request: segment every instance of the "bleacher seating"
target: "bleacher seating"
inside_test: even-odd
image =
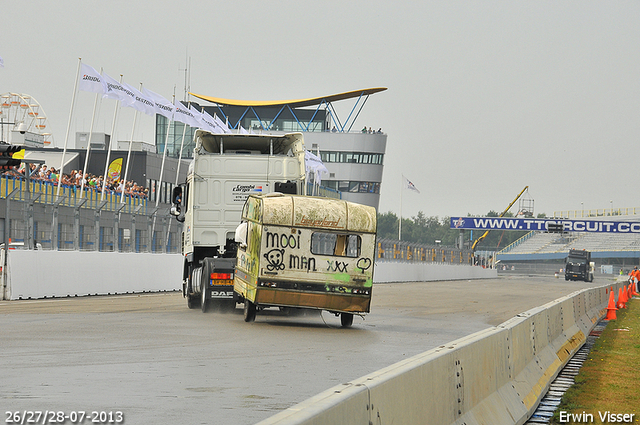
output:
[[[540,232],[533,232],[533,235],[529,235],[520,243],[515,243],[502,250],[497,254],[528,254],[561,253],[568,252],[569,249],[582,249],[593,252],[618,251],[640,251],[640,234],[632,234],[586,233],[572,232],[563,234]]]

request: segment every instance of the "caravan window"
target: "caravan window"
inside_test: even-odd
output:
[[[357,257],[360,255],[361,239],[359,235],[349,235],[319,232],[313,232],[311,239],[311,252],[315,255],[324,255],[348,257]]]

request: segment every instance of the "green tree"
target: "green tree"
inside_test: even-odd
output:
[[[443,246],[456,246],[461,230],[450,228],[450,217],[440,218],[436,216],[427,217],[421,210],[416,216],[402,219],[402,240],[404,241],[434,245],[436,240],[440,241]],[[491,250],[502,249],[528,232],[525,231],[492,231],[476,246],[476,250]],[[378,214],[378,226],[377,237],[398,240],[398,217],[392,212]],[[474,240],[483,234],[484,230],[474,230],[473,232],[466,230],[463,234],[463,242],[472,244],[472,235]],[[486,217],[497,217],[501,214],[494,211],[489,211]],[[513,217],[512,213],[507,213],[504,217]]]

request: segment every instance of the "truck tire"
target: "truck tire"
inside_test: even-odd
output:
[[[244,304],[244,321],[247,322],[251,322],[255,321],[256,313],[256,305],[247,299],[245,299]]]
[[[353,314],[349,313],[344,313],[344,312],[340,314],[341,326],[345,328],[351,327],[351,326],[353,322]]]
[[[210,301],[206,296],[207,292],[207,290],[205,282],[202,282],[201,287],[201,309],[202,313],[206,313],[208,309]]]
[[[210,275],[209,268],[209,264],[207,261],[203,261],[202,270],[200,276],[200,281],[199,283],[201,292],[200,296],[201,300],[201,307],[202,313],[206,313],[209,307],[210,300],[207,296],[208,279],[209,273]]]
[[[192,276],[193,278],[193,270],[190,268],[187,284],[183,290],[186,294],[187,301],[187,305],[189,309],[197,309],[200,305],[200,300],[199,296],[191,294],[193,282]]]
[[[194,295],[189,295],[189,294],[186,296],[187,300],[187,305],[189,309],[195,309],[199,307],[200,305],[199,301],[200,301],[198,296]]]

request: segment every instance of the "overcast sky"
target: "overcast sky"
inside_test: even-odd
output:
[[[5,67],[0,69],[0,91],[30,94],[41,104],[58,147],[65,139],[78,59],[137,88],[140,84],[170,99],[174,92],[183,100],[186,62],[190,58],[190,91],[222,98],[249,100],[276,100],[313,97],[372,87],[388,87],[387,91],[371,96],[353,128],[380,127],[388,134],[379,212],[399,212],[402,173],[421,191],[402,193],[402,216],[411,217],[422,211],[428,216],[485,215],[489,210],[502,211],[527,184],[537,214],[568,210],[640,207],[637,194],[640,165],[640,1],[519,1],[323,2],[303,0],[257,1],[67,1],[32,1],[2,2],[3,29],[0,48]],[[75,144],[75,131],[89,131],[94,94],[79,91],[70,133],[70,148]],[[134,109],[120,109],[116,134],[119,140],[130,139]],[[95,131],[110,132],[115,100],[104,99]],[[154,142],[154,118],[141,115],[134,139]],[[348,100],[335,104],[347,112],[353,105]]]

